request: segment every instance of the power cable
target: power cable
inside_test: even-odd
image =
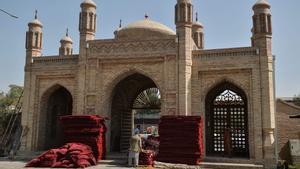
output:
[[[18,19],[16,18],[20,18],[2,9],[0,9],[0,11],[12,17]]]

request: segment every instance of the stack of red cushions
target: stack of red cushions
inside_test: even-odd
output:
[[[155,156],[158,152],[159,148],[159,137],[151,136],[150,136],[144,141],[144,145],[143,149],[148,150],[153,150],[155,154]]]
[[[154,163],[155,158],[158,152],[159,144],[159,138],[157,137],[152,136],[148,136],[147,139],[143,139],[143,152],[140,152],[139,157],[139,164],[142,165],[152,166]]]
[[[27,162],[26,167],[43,167],[62,168],[83,168],[91,166],[96,165],[96,160],[90,147],[86,145],[82,144],[74,143],[69,143],[57,149],[52,149],[35,158],[28,163]]]
[[[165,162],[170,163],[176,163],[192,165],[197,165],[201,163],[203,156],[203,141],[202,132],[203,126],[201,117],[197,116],[163,116],[160,121],[159,128],[160,141],[159,152],[157,159],[157,161]]]
[[[105,146],[105,135],[106,131],[105,122],[104,118],[101,117],[96,115],[81,115],[79,116],[65,116],[61,117],[61,120],[63,127],[65,139],[65,143],[68,143],[73,142],[85,144],[91,147],[95,156],[96,160],[101,160],[105,158],[106,147]]]
[[[147,165],[147,166],[155,164],[154,163],[154,158],[155,156],[153,151],[151,150],[146,150],[142,152],[140,152],[139,157],[139,165]]]

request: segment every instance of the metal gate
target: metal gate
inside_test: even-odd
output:
[[[246,99],[229,89],[224,89],[220,94],[216,96],[211,99],[208,110],[207,115],[207,134],[208,138],[207,141],[209,142],[208,147],[208,155],[219,156],[227,156],[226,151],[230,147],[231,152],[230,156],[241,157],[249,157],[248,131],[247,116],[247,106]],[[228,134],[225,133],[228,132]]]

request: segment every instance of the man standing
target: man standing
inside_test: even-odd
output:
[[[224,131],[224,156],[226,156],[230,158],[232,157],[232,146],[231,137],[231,133],[230,126],[227,126]]]
[[[141,126],[139,125],[138,124],[134,130],[135,135],[137,132],[137,134],[141,134]]]
[[[138,132],[135,132],[133,136],[131,137],[130,141],[130,145],[128,159],[128,165],[131,167],[133,163],[134,168],[135,167],[137,167],[139,162],[139,153],[144,150],[142,150],[142,144],[141,137]]]

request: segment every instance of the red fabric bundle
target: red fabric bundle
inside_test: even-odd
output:
[[[172,163],[178,163],[192,165],[198,165],[202,161],[203,155],[203,141],[202,137],[203,125],[201,117],[197,116],[162,116],[159,126],[160,143],[159,148],[159,153],[157,157],[157,161]]]
[[[60,148],[56,149],[52,149],[44,153],[26,164],[26,167],[43,167],[62,168],[83,168],[91,166],[96,165],[96,160],[90,147],[86,145],[82,144],[74,143],[69,143]]]
[[[86,124],[101,125],[105,120],[106,119],[97,115],[67,115],[69,116],[64,116],[60,118],[65,122],[70,125],[79,125],[83,124],[82,125]]]
[[[140,153],[139,156],[139,164],[142,165],[149,165],[147,166],[152,165],[154,164],[154,152],[150,150],[146,150],[146,151]]]
[[[156,155],[158,151],[159,145],[159,137],[149,136],[145,141],[145,143],[143,149],[150,150],[152,150],[154,153]]]
[[[99,116],[95,115],[80,115],[78,116],[65,116],[61,117],[61,120],[63,127],[65,137],[65,141],[66,143],[71,142],[75,142],[84,144],[89,145],[92,149],[96,160],[101,160],[105,158],[106,147],[105,142],[105,136],[106,132],[105,119]]]

